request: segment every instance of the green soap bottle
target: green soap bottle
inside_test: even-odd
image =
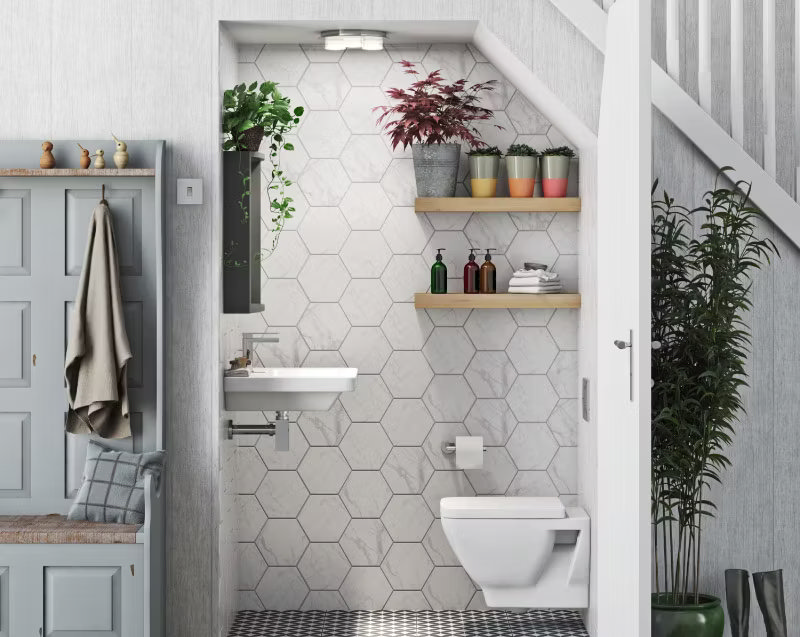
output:
[[[442,259],[441,251],[445,249],[440,249],[437,250],[436,260],[431,269],[431,293],[436,294],[447,294],[447,268]]]

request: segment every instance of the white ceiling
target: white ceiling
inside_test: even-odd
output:
[[[277,44],[298,43],[305,44],[322,43],[319,34],[322,30],[341,28],[358,28],[379,30],[388,32],[386,44],[397,44],[443,42],[472,42],[478,21],[385,21],[343,20],[338,22],[328,21],[301,21],[279,22],[256,21],[228,22],[223,23],[237,43],[246,44],[273,43]]]

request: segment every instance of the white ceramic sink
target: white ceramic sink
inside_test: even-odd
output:
[[[324,411],[331,407],[341,392],[351,391],[355,389],[358,369],[354,368],[248,368],[247,375],[238,376],[228,375],[224,376],[224,386],[225,408],[229,411]]]

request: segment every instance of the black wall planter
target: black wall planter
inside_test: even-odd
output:
[[[261,193],[261,179],[260,164],[266,158],[258,152],[230,151],[223,154],[223,313],[251,313],[263,311],[265,306],[261,303],[261,213],[260,209]]]

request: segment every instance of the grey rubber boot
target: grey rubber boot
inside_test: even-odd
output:
[[[768,637],[787,637],[787,631],[782,570],[753,573],[753,581],[757,600],[765,621]]]
[[[749,631],[750,601],[750,587],[748,571],[740,569],[727,569],[725,573],[725,581],[728,615],[732,637],[748,637]]]

